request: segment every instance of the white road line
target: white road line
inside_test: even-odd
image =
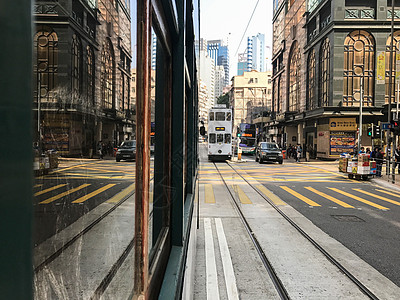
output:
[[[219,300],[219,295],[218,282],[216,264],[215,258],[213,238],[211,224],[211,218],[205,218],[204,221],[205,243],[206,269],[206,277],[207,295],[207,299],[212,300]]]
[[[219,218],[215,218],[217,234],[220,248],[220,249],[224,272],[226,286],[227,290],[228,298],[230,300],[239,300],[239,297],[236,282],[234,271],[228,246],[221,219]]]

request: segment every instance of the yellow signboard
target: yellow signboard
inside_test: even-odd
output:
[[[330,118],[330,120],[329,127],[331,131],[353,131],[357,130],[357,127],[356,118]]]
[[[396,53],[396,74],[395,79],[396,83],[398,83],[400,79],[400,53]]]
[[[385,51],[381,51],[377,53],[377,84],[385,84]]]

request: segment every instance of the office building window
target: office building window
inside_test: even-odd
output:
[[[307,78],[307,110],[311,110],[315,108],[316,106],[315,102],[316,102],[315,96],[316,78],[316,67],[315,54],[315,50],[312,50],[309,55],[308,61]]]
[[[395,31],[393,37],[393,43],[392,70],[390,71],[390,54],[391,36],[388,37],[386,44],[385,71],[386,69],[385,76],[385,104],[389,103],[388,98],[389,100],[389,78],[391,72],[392,75],[392,82],[391,103],[396,102],[397,96],[397,86],[398,80],[396,83],[396,66],[400,60],[396,57],[399,55],[400,45],[400,31]]]
[[[81,56],[82,58],[81,51],[81,43],[79,38],[74,34],[72,38],[72,65],[71,63],[72,70],[71,75],[72,91],[72,95],[73,99],[78,99],[80,95],[81,89]]]
[[[323,42],[321,46],[320,55],[320,93],[319,106],[321,107],[325,106],[329,106],[330,81],[330,42],[328,38],[326,38]]]
[[[344,44],[344,64],[343,87],[343,106],[360,106],[361,92],[363,93],[363,106],[373,106],[374,68],[374,40],[371,34],[362,30],[357,30],[350,33],[346,38]]]
[[[300,105],[300,66],[300,61],[301,57],[297,41],[296,40],[292,46],[291,52],[289,58],[289,90],[288,97],[289,95],[288,102],[288,111],[293,111],[291,112],[299,111]]]
[[[114,107],[113,102],[114,87],[113,83],[114,79],[114,58],[112,46],[111,41],[107,40],[103,45],[102,53],[101,68],[101,93],[102,107],[106,109],[111,109]]]

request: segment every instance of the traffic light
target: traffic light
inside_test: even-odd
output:
[[[395,120],[391,120],[391,129],[390,129],[395,135],[399,135],[400,131],[400,125],[399,121]]]
[[[373,135],[373,125],[372,127],[370,123],[367,130],[367,135],[368,137],[372,137]]]
[[[375,125],[374,128],[375,126],[374,138],[381,138],[381,129],[379,125]]]
[[[237,133],[237,137],[241,137],[241,133]]]

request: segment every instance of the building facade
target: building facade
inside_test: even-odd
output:
[[[272,89],[271,72],[259,72],[254,70],[250,72],[246,72],[242,75],[234,76],[232,80],[232,86],[229,92],[230,105],[233,109],[234,122],[233,133],[235,136],[237,133],[237,128],[240,123],[259,124],[259,132],[261,132],[264,126],[260,124],[269,120],[267,117],[269,115],[272,98]],[[264,117],[264,119],[259,119]]]
[[[360,143],[366,147],[371,147],[379,142],[366,135],[368,124],[388,121],[387,108],[390,97],[395,102],[396,93],[394,84],[389,88],[389,76],[395,82],[395,68],[398,58],[400,31],[394,30],[394,48],[391,56],[391,3],[385,0],[361,1],[351,0],[311,1],[295,0],[286,2],[278,0],[274,2],[273,82],[273,105],[274,120],[269,123],[269,134],[278,138],[286,145],[299,143],[310,150],[311,156],[325,158],[336,158],[343,152],[350,152],[357,148],[359,132],[363,132]],[[399,24],[400,4],[395,3],[395,26]],[[362,101],[362,126],[360,131],[360,105]]]
[[[98,142],[114,145],[132,134],[132,122],[130,105],[131,23],[129,2],[118,0],[81,1],[61,0],[56,2],[34,1],[35,30],[33,38],[34,44],[34,113],[37,126],[36,139],[42,150],[56,149],[63,155],[93,155]]]

